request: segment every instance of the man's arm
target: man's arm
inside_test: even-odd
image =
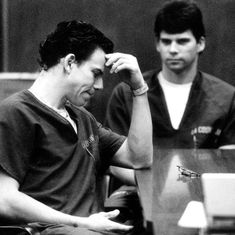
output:
[[[133,91],[133,101],[131,122],[129,132],[126,140],[120,148],[115,155],[112,162],[118,166],[124,166],[134,168],[136,169],[151,166],[152,162],[153,147],[152,142],[152,123],[150,111],[147,94],[146,85],[142,75],[137,61],[135,57],[130,55],[119,53],[115,53],[106,55],[107,61],[105,66],[111,66],[110,72],[113,73],[114,72],[120,74],[122,80],[128,84]]]
[[[235,110],[235,95],[234,88],[232,88],[233,90],[233,95],[230,101],[230,99],[226,97],[226,98],[223,99],[227,101],[225,102],[230,102],[230,104],[229,111],[227,114],[226,124],[225,125],[219,137],[219,149],[235,149]]]
[[[33,222],[40,222],[56,224],[64,224],[76,227],[80,227],[102,232],[107,231],[129,231],[133,227],[114,222],[110,220],[116,217],[119,213],[117,210],[106,213],[104,212],[94,214],[88,217],[79,217],[66,214],[53,209],[40,202],[25,194],[19,191],[19,183],[13,178],[7,174],[2,170],[0,170],[0,216],[13,221],[17,221],[26,223]]]

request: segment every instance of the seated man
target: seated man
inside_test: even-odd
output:
[[[224,146],[230,147],[235,144],[235,91],[234,87],[215,77],[198,70],[198,65],[199,55],[205,50],[205,32],[202,15],[201,11],[195,3],[190,1],[167,1],[157,14],[155,21],[154,30],[156,38],[156,48],[162,61],[160,69],[156,69],[149,71],[144,74],[144,78],[149,86],[148,96],[152,118],[153,130],[153,138],[154,142],[158,148],[218,148]],[[132,102],[131,95],[126,84],[120,83],[114,90],[109,103],[107,111],[105,125],[120,134],[127,135],[131,122]],[[125,183],[135,185],[133,171],[120,168],[112,167],[111,172]]]
[[[39,45],[40,63],[42,70],[30,89],[15,94],[3,101],[0,106],[0,213],[1,221],[6,221],[14,223],[27,223],[40,229],[42,235],[51,234],[81,235],[131,231],[132,226],[114,222],[119,211],[102,212],[103,206],[100,200],[98,182],[110,164],[130,168],[150,167],[152,160],[152,124],[147,95],[148,88],[143,79],[136,58],[130,55],[119,53],[112,53],[113,43],[98,30],[90,24],[80,21],[59,22],[55,31],[48,35],[45,41]],[[133,114],[132,125],[126,138],[102,127],[91,114],[82,107],[89,100],[96,90],[102,88],[102,77],[106,65],[112,73],[119,73],[121,77],[130,87],[133,93]]]

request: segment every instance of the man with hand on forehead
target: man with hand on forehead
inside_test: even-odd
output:
[[[0,217],[1,221],[15,224],[20,223],[27,223],[31,226],[40,229],[42,235],[51,234],[81,235],[92,234],[110,234],[114,232],[127,232],[132,230],[132,226],[114,222],[120,211],[102,212],[103,208],[100,193],[101,189],[99,183],[101,179],[110,165],[137,169],[151,166],[152,160],[152,125],[147,96],[148,87],[144,81],[135,57],[121,53],[113,53],[113,43],[92,25],[81,21],[59,22],[54,32],[50,33],[44,42],[40,44],[40,64],[42,69],[38,77],[29,89],[19,92],[4,100],[0,106]],[[106,65],[112,73],[117,73],[122,76],[122,80],[128,84],[133,94],[132,124],[127,137],[115,133],[105,128],[87,111],[83,107],[89,100],[97,89],[102,89],[102,77]]]

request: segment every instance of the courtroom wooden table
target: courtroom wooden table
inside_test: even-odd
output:
[[[202,149],[198,150],[194,149],[157,149],[155,146],[153,159],[154,157],[153,165],[150,169],[136,170],[135,173],[138,191],[143,210],[143,213],[146,229],[155,235],[165,235],[178,234],[185,235],[198,234],[200,230],[180,227],[177,224],[187,205],[191,201],[203,201],[203,197],[201,181],[200,177],[192,177],[181,175],[177,166],[181,166],[201,174],[204,173],[235,173],[235,150],[212,150]]]

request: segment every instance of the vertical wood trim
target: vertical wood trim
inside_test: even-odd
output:
[[[3,68],[3,72],[7,72],[9,68],[9,33],[9,24],[8,19],[9,21],[8,14],[8,0],[2,0],[2,30],[3,46],[2,50]]]

